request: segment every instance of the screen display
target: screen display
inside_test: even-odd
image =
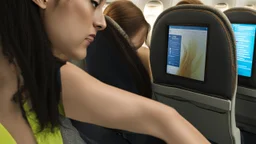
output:
[[[200,81],[204,81],[205,75],[206,55],[207,43],[208,31],[208,27],[190,26],[178,26],[171,25],[169,26],[168,41],[168,46],[167,67],[166,72],[169,74],[180,76]]]
[[[247,77],[251,77],[252,73],[252,67],[254,50],[255,38],[255,33],[256,25],[254,24],[232,24],[232,27],[235,34],[236,43],[237,59],[238,75]]]

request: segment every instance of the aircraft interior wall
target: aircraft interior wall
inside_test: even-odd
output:
[[[255,6],[256,4],[256,0],[200,0],[206,5],[207,5],[215,7],[220,8],[220,9],[226,6],[228,7],[226,8],[239,7],[237,6],[241,7],[246,6],[244,7],[256,8]],[[157,1],[161,1],[163,5],[164,9],[164,10],[168,8],[177,4],[177,3],[182,0],[130,0],[132,1],[143,11],[145,7],[145,6],[148,2]],[[116,0],[107,0],[107,3],[110,3]]]

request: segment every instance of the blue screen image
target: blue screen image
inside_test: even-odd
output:
[[[232,24],[232,26],[235,36],[236,41],[237,63],[238,71],[238,75],[247,77],[251,77],[252,73],[252,67],[254,51],[255,39],[255,35],[256,25],[254,24]]]
[[[190,26],[185,26],[169,25],[168,42],[167,66],[166,71],[169,74],[180,76],[184,77],[201,81],[204,81],[205,74],[206,54],[207,43],[208,27]]]
[[[168,65],[170,65],[178,67],[180,66],[180,58],[181,44],[181,40],[182,36],[178,35],[176,35],[170,34],[169,37],[169,41],[168,45],[170,52],[169,50],[168,61]]]

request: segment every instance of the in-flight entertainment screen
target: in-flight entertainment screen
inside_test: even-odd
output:
[[[254,24],[234,24],[233,22],[232,27],[235,34],[236,43],[237,59],[238,75],[246,77],[251,77],[252,73],[252,67],[254,51],[255,39],[255,35],[256,25]]]
[[[192,79],[200,81],[204,81],[205,75],[206,58],[207,44],[208,31],[208,27],[196,26],[185,26],[169,25],[168,42],[167,66],[166,72],[169,74],[175,75]]]

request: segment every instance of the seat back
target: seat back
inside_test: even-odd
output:
[[[256,52],[255,50],[256,16],[256,11],[252,9],[248,8],[242,8],[236,7],[238,8],[233,8],[226,11],[225,12],[230,21],[233,25],[233,28],[235,32],[237,44],[237,50],[238,72],[238,84],[237,95],[236,114],[236,118],[238,127],[244,131],[252,133],[256,135],[256,114],[255,109],[256,111],[256,60],[255,56]]]
[[[237,84],[237,71],[236,64],[235,41],[231,25],[226,16],[218,10],[207,6],[197,5],[181,5],[166,10],[158,17],[153,30],[151,42],[151,53],[150,57],[153,77],[153,87],[154,99],[175,108],[180,113],[205,135],[212,143],[223,144],[240,144],[240,132],[235,123],[235,104]]]

